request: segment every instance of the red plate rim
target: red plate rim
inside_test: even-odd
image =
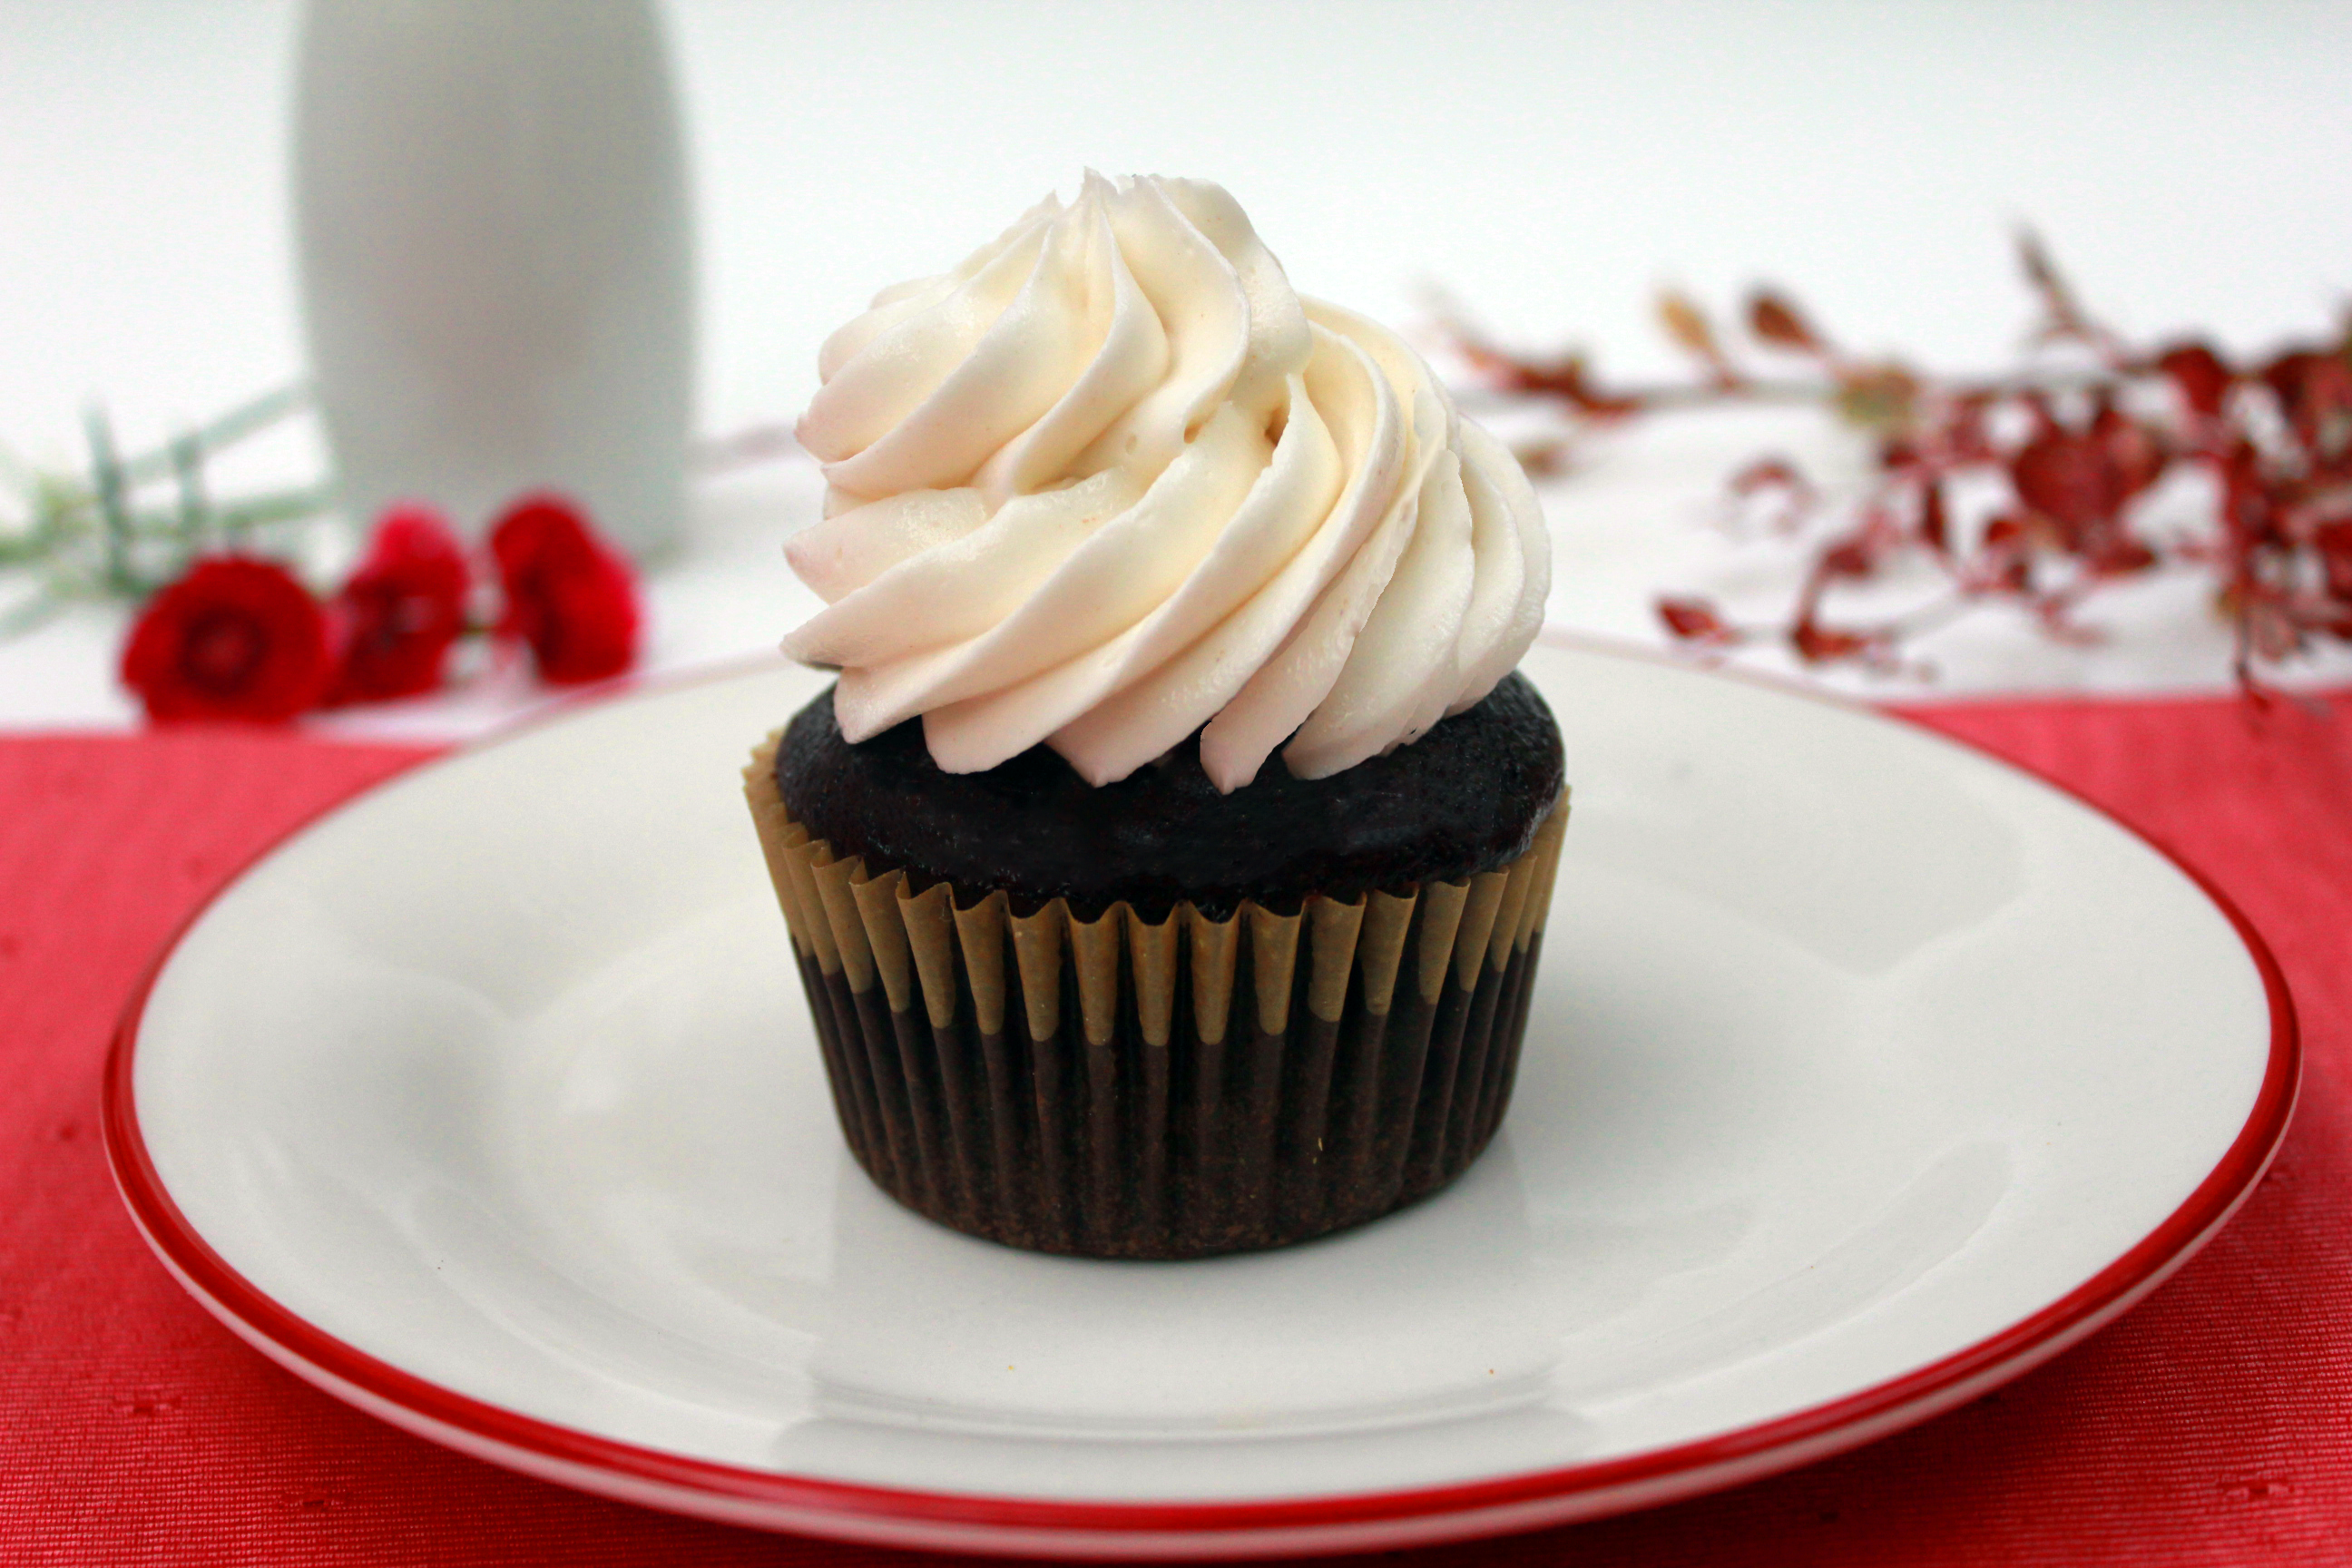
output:
[[[1105,1556],[1158,1537],[1213,1550],[1219,1537],[1258,1552],[1282,1549],[1290,1534],[1304,1550],[1350,1550],[1489,1533],[1638,1507],[1806,1463],[1919,1421],[2055,1353],[2150,1290],[2224,1225],[2265,1172],[2289,1124],[2299,1089],[2302,1047],[2292,997],[2278,963],[2247,916],[2200,868],[2075,790],[1910,717],[1744,671],[1709,671],[1894,722],[2031,776],[2129,834],[2184,874],[2231,923],[2263,980],[2272,1025],[2266,1071],[2246,1121],[2214,1168],[2174,1212],[2122,1256],[2061,1299],[1984,1340],[1895,1379],[1781,1417],[1645,1453],[1443,1487],[1255,1501],[1134,1503],[1020,1498],[895,1489],[749,1468],[644,1447],[524,1415],[426,1381],[325,1333],[247,1280],[202,1237],[167,1192],[140,1131],[133,1068],[142,1018],[153,984],[190,928],[247,872],[311,825],[383,786],[378,784],[325,808],[258,851],[180,925],[137,986],[114,1034],[102,1086],[102,1127],[115,1182],[148,1244],[198,1300],[248,1339],[368,1398],[467,1439],[467,1450],[587,1487],[607,1479],[635,1501],[749,1523],[773,1510],[804,1531],[987,1551],[990,1534],[1019,1535],[1032,1552],[1055,1536],[1085,1536]],[[1548,645],[1691,668],[1646,651],[1547,636]],[[738,663],[678,680],[615,683],[614,695],[724,678],[755,667]]]

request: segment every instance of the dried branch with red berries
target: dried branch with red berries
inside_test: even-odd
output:
[[[2294,346],[2259,363],[2233,364],[2209,342],[2189,336],[2145,349],[2092,318],[2036,238],[2021,237],[2020,262],[2040,308],[2032,365],[2000,377],[1936,376],[1901,362],[1849,355],[1781,293],[1759,289],[1747,300],[1743,323],[1755,346],[1799,367],[1792,377],[1761,378],[1744,365],[1698,303],[1672,291],[1659,301],[1665,332],[1700,363],[1702,382],[1646,389],[1605,386],[1580,355],[1535,360],[1507,353],[1458,319],[1438,323],[1453,349],[1497,391],[1550,401],[1589,424],[1708,404],[1801,400],[1823,403],[1874,439],[1874,462],[1860,496],[1833,503],[1786,458],[1759,458],[1730,480],[1736,497],[1773,507],[1813,544],[1786,616],[1774,625],[1739,625],[1700,596],[1661,596],[1655,611],[1675,642],[1711,654],[1778,642],[1805,663],[1896,669],[1908,640],[1979,606],[2010,605],[2060,638],[2088,637],[2075,611],[2104,586],[2170,567],[2210,574],[2217,607],[2236,631],[2235,672],[2243,690],[2262,696],[2259,669],[2281,666],[2326,639],[2352,642],[2352,319],[2334,342]],[[1898,617],[1851,622],[1834,616],[1832,594],[1881,577],[1899,562],[1928,562],[1944,584],[1937,597]],[[2210,526],[2174,538],[2142,527],[2139,503],[2164,479],[2188,470],[2201,470],[2212,499]],[[2008,499],[1990,513],[1958,527],[1952,492],[1990,480]]]

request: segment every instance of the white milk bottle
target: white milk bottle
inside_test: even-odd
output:
[[[650,0],[310,0],[299,33],[292,173],[302,301],[314,384],[347,509],[363,524],[392,501],[420,500],[440,508],[461,531],[478,536],[504,506],[527,490],[555,489],[581,502],[598,529],[644,560],[676,542],[681,518],[692,380],[692,258],[679,123],[662,23]]]

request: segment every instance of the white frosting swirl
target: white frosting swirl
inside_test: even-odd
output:
[[[1277,745],[1295,775],[1320,778],[1418,738],[1443,717],[1475,704],[1517,663],[1538,630],[1549,582],[1549,541],[1531,486],[1505,447],[1459,414],[1425,363],[1400,337],[1360,316],[1297,296],[1231,196],[1209,183],[1145,177],[1114,184],[1091,173],[1067,206],[1051,196],[951,272],[890,288],[823,346],[820,389],[797,430],[828,477],[827,515],[787,542],[790,564],[829,605],[783,641],[789,656],[841,669],[835,717],[854,742],[920,713],[930,753],[946,772],[983,771],[1044,741],[1096,784],[1121,778],[1200,730],[1202,764],[1221,791],[1247,784]]]

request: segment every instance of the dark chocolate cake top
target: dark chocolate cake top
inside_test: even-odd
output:
[[[966,891],[1005,889],[1021,913],[1062,896],[1083,919],[1123,900],[1152,921],[1184,899],[1219,919],[1247,900],[1287,911],[1314,891],[1339,899],[1493,869],[1522,854],[1563,784],[1563,746],[1549,710],[1528,681],[1513,672],[1475,708],[1443,721],[1420,740],[1320,780],[1299,780],[1271,758],[1252,784],[1221,795],[1202,770],[1194,740],[1118,783],[1093,787],[1042,744],[982,773],[946,774],[932,762],[917,719],[854,746],[840,736],[829,689],[793,718],[776,756],[776,784],[789,812],[840,856],[908,870],[919,886],[943,879]]]

